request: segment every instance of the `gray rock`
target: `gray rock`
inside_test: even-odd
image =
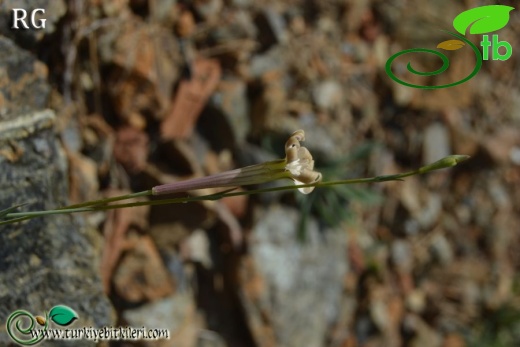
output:
[[[431,242],[430,246],[430,250],[437,261],[443,265],[449,265],[453,260],[454,256],[454,252],[451,245],[445,235],[438,233],[433,236]]]
[[[233,131],[234,140],[238,143],[244,143],[250,130],[250,120],[248,115],[249,107],[247,96],[247,87],[244,81],[237,79],[229,79],[220,82],[220,88],[213,94],[212,101],[217,108],[222,112]]]
[[[318,83],[314,86],[312,94],[316,104],[320,109],[327,110],[331,110],[338,106],[341,102],[344,97],[342,85],[338,81],[331,79],[325,80]]]
[[[141,306],[141,307],[124,311],[122,315],[124,320],[132,327],[138,328],[143,327],[150,329],[157,329],[163,331],[167,330],[170,339],[177,335],[178,340],[180,335],[184,336],[185,334],[179,331],[194,326],[193,319],[194,304],[192,295],[188,293],[184,294],[178,294]],[[143,340],[144,346],[174,346],[174,341],[169,341],[169,339],[161,339],[157,340]],[[186,346],[194,344],[181,344]]]
[[[22,223],[0,226],[0,326],[4,327],[9,316],[14,310],[23,309],[35,315],[45,315],[53,306],[62,304],[70,307],[78,313],[79,318],[70,328],[86,326],[99,327],[111,325],[113,321],[113,311],[108,298],[104,295],[98,271],[101,241],[96,231],[86,226],[81,216],[57,215],[33,219]],[[29,203],[22,210],[44,210],[66,205],[68,193],[67,162],[53,127],[55,118],[54,111],[42,109],[48,101],[49,86],[45,82],[45,74],[37,71],[40,64],[31,55],[18,48],[6,38],[0,38],[0,78],[8,81],[0,91],[3,103],[0,120],[0,209],[23,203]],[[67,341],[47,341],[46,346],[94,346],[93,340]],[[0,329],[0,345],[7,345],[12,342],[5,329]]]
[[[43,63],[36,61],[31,54],[18,48],[14,42],[7,38],[0,36],[0,120],[4,120],[16,118],[21,114],[26,113],[32,110],[39,110],[45,108],[47,104],[50,92],[50,88],[46,81],[47,75],[47,68]]]
[[[411,271],[413,267],[413,252],[410,243],[406,240],[395,240],[391,246],[391,257],[392,261],[396,266],[396,267],[402,271],[407,272]]]
[[[186,312],[193,303],[192,300],[191,295],[187,294],[181,295],[174,295],[139,307],[134,309],[125,310],[122,315],[123,319],[128,322],[130,326],[139,327],[143,326],[148,327],[153,327],[159,329],[177,329],[181,327],[185,319]]]
[[[434,123],[427,127],[424,133],[423,154],[423,164],[429,164],[434,162],[442,158],[451,154],[450,137],[447,128],[443,124],[439,123]]]
[[[433,227],[433,226],[439,218],[442,212],[443,203],[442,198],[440,194],[431,193],[427,196],[426,201],[422,209],[418,212],[416,217],[418,222],[422,228],[427,229]]]
[[[247,8],[251,7],[254,3],[254,1],[252,0],[231,0],[231,5],[238,7]]]
[[[223,4],[223,0],[206,0],[208,1],[194,2],[194,7],[198,14],[207,20],[211,20],[216,18],[222,10]]]
[[[103,292],[98,271],[99,267],[100,241],[96,230],[87,227],[80,216],[56,215],[0,227],[0,324],[4,326],[10,314],[15,310],[24,309],[35,315],[42,315],[56,305],[62,304],[70,307],[78,313],[79,319],[71,328],[86,326],[100,327],[110,325],[114,319],[111,304]],[[51,209],[67,204],[67,162],[52,127],[55,114],[50,109],[26,115],[7,121],[0,121],[0,152],[7,153],[14,148],[14,157],[0,155],[0,189],[2,193],[0,200],[1,209],[23,203],[30,203],[22,209],[39,210]],[[0,344],[5,345],[11,340],[5,331],[0,331]],[[93,342],[83,340],[74,342],[74,346],[94,346]],[[52,345],[72,345],[61,341],[54,341]]]
[[[261,51],[265,51],[274,46],[283,43],[287,41],[286,22],[281,13],[271,6],[272,7],[266,7],[261,11],[257,15],[254,19],[254,22],[257,28],[258,35],[257,39],[259,42]]]
[[[322,346],[330,323],[336,318],[341,299],[342,279],[346,271],[345,258],[345,233],[331,231],[321,234],[316,220],[310,218],[308,223],[307,238],[304,243],[298,239],[298,224],[301,216],[296,209],[274,205],[260,218],[253,231],[252,254],[260,273],[264,277],[266,290],[260,299],[261,311],[267,312],[272,319],[274,334],[277,338],[278,345],[288,347],[295,346]],[[252,310],[249,302],[245,304],[249,315],[259,314]]]
[[[287,65],[286,50],[281,46],[276,46],[261,54],[256,54],[253,56],[251,58],[249,66],[249,73],[252,78],[260,78],[264,74],[271,71],[282,71],[286,69]]]

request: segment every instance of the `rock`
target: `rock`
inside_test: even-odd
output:
[[[14,42],[7,38],[0,36],[0,120],[9,120],[17,118],[21,115],[27,113],[32,110],[41,110],[46,107],[50,93],[50,88],[46,81],[48,74],[48,69],[44,64],[36,60],[29,52],[22,50],[16,46]]]
[[[191,293],[184,293],[171,296],[149,303],[138,308],[125,310],[122,314],[123,319],[127,322],[129,326],[138,328],[143,327],[169,331],[169,339],[147,340],[142,341],[144,346],[177,347],[185,347],[196,346],[198,331],[201,326],[201,322],[197,317],[195,304]]]
[[[140,18],[133,16],[120,17],[122,25],[102,29],[99,38],[99,52],[101,63],[106,64],[115,64],[116,68],[111,69],[104,82],[113,100],[116,114],[128,123],[135,114],[146,115],[150,118],[162,119],[169,108],[170,98],[174,84],[180,76],[181,58],[177,41],[164,29],[144,23]]]
[[[166,27],[171,27],[177,14],[177,6],[178,0],[162,0],[154,3],[150,4],[151,10],[151,15],[158,21]],[[106,3],[113,3],[111,2],[103,2]]]
[[[194,1],[194,7],[198,14],[206,20],[209,21],[215,21],[219,16],[223,6],[223,0],[200,0],[198,1]]]
[[[518,135],[518,131],[516,128],[508,127],[502,127],[497,129],[492,133],[480,139],[481,141],[481,145],[487,153],[488,153],[495,163],[500,164],[504,164],[510,162],[511,158],[510,152],[517,146],[520,145],[520,141]]]
[[[415,335],[411,341],[409,346],[416,347],[441,347],[442,338],[438,332],[434,330],[425,322],[418,316],[412,314],[408,314],[404,320],[408,330],[409,328]]]
[[[329,79],[318,83],[314,86],[313,91],[313,97],[317,106],[321,109],[326,110],[333,110],[340,104],[343,97],[343,89],[337,80]]]
[[[432,227],[438,220],[441,215],[442,211],[443,203],[442,198],[440,194],[433,193],[429,193],[426,197],[424,203],[420,212],[416,217],[418,224],[424,229],[428,229]]]
[[[250,121],[248,115],[249,105],[247,97],[247,86],[245,82],[239,79],[226,79],[221,81],[212,97],[212,103],[220,109],[226,118],[229,125],[233,130],[233,142],[238,143],[244,143],[250,130]]]
[[[408,211],[412,217],[405,222],[406,226],[405,230],[407,234],[412,235],[419,232],[420,228],[425,229],[431,228],[438,220],[442,211],[443,202],[441,196],[438,194],[426,191],[422,186],[419,180],[415,177],[411,177],[401,184],[400,195],[401,202]]]
[[[423,153],[423,165],[427,165],[436,161],[453,153],[450,144],[450,139],[449,134],[447,128],[443,124],[439,123],[433,123],[427,127],[424,132]]]
[[[410,311],[418,314],[422,313],[427,306],[426,297],[425,293],[418,289],[414,290],[410,293],[408,295],[406,299],[406,306]]]
[[[298,239],[298,222],[301,217],[295,209],[275,205],[264,212],[253,229],[251,255],[254,265],[257,270],[256,281],[261,284],[255,291],[244,293],[244,303],[254,338],[259,346],[271,346],[270,339],[275,339],[275,344],[282,346],[322,346],[325,340],[329,324],[333,322],[338,312],[342,288],[341,281],[346,270],[344,260],[346,247],[344,234],[331,232],[320,234],[316,220],[310,218],[306,232],[307,238],[304,243]],[[263,335],[272,328],[273,335]]]
[[[273,6],[266,7],[254,17],[254,22],[257,28],[258,35],[257,39],[260,44],[260,51],[265,51],[277,44],[282,43],[286,40],[286,23],[281,13]]]
[[[453,261],[454,256],[454,252],[451,245],[447,239],[444,234],[438,233],[432,237],[430,245],[430,250],[435,258],[439,263],[443,265],[447,265]]]
[[[518,166],[519,164],[520,166],[520,146],[515,146],[510,150],[509,155],[510,159],[512,163]]]
[[[120,260],[118,267],[113,275],[113,283],[117,294],[128,302],[134,303],[145,301],[153,301],[168,296],[174,292],[174,284],[150,236],[138,236],[134,234],[127,237],[128,249]]]
[[[344,150],[346,147],[345,145],[349,143],[349,139],[342,139],[338,133],[328,127],[325,127],[318,124],[311,124],[300,127],[305,131],[306,137],[304,144],[311,152],[315,158],[319,158],[324,161],[331,160],[345,154]]]
[[[392,261],[400,272],[408,273],[412,270],[414,262],[413,261],[413,253],[412,248],[410,244],[407,240],[397,240],[392,243],[391,250],[391,257]]]
[[[15,310],[24,309],[36,315],[41,314],[59,304],[68,305],[80,316],[74,327],[88,326],[99,327],[113,325],[114,316],[110,302],[103,292],[100,276],[98,272],[101,248],[99,236],[95,230],[86,225],[81,215],[58,215],[33,219],[29,221],[0,227],[0,323],[3,327],[9,315]],[[52,209],[68,204],[68,169],[64,152],[56,136],[54,111],[42,109],[47,104],[49,87],[45,80],[47,70],[28,53],[18,48],[8,39],[0,37],[0,74],[3,81],[1,90],[3,103],[0,115],[0,153],[13,153],[11,157],[0,154],[0,188],[1,192],[0,207],[4,208],[23,203],[30,204],[23,210],[39,210]],[[12,341],[4,329],[0,334],[0,344],[9,345]],[[74,346],[95,346],[94,341],[83,340],[74,342]],[[71,345],[64,342],[54,342],[56,346]]]
[[[301,198],[315,200],[313,208],[323,216],[336,205],[330,186],[298,199],[289,191],[201,202],[127,209],[66,217],[47,217],[0,229],[0,304],[0,327],[15,305],[40,315],[58,300],[78,310],[81,324],[112,324],[108,300],[103,296],[98,273],[117,306],[117,322],[139,326],[161,324],[171,329],[171,341],[118,342],[122,345],[213,346],[381,346],[461,347],[462,337],[489,345],[506,341],[520,346],[515,332],[501,325],[502,307],[515,307],[520,169],[520,92],[516,61],[484,63],[477,75],[462,85],[439,90],[423,90],[398,84],[386,74],[385,63],[391,55],[410,48],[432,48],[451,37],[440,29],[450,29],[454,18],[476,1],[437,0],[414,6],[410,1],[228,0],[29,0],[0,0],[0,208],[30,199],[33,203],[23,209],[50,208],[73,202],[132,191],[283,157],[286,135],[300,128],[306,131],[306,143],[325,179],[367,177],[408,171],[450,154],[467,154],[473,158],[456,167],[425,175],[358,188],[378,191],[384,203],[366,206],[355,198],[344,212],[353,217],[336,233],[317,229],[320,222],[312,219],[306,243],[297,243],[299,212],[294,209]],[[446,53],[451,65],[445,73],[430,77],[409,74],[406,63],[423,72],[439,69],[440,60],[433,54],[419,53],[398,58],[392,68],[398,76],[412,83],[437,85],[455,81],[473,68],[474,54],[468,44],[460,50]],[[46,8],[47,30],[10,30],[11,7]],[[514,42],[520,23],[514,16],[500,32],[500,41]],[[490,322],[497,326],[497,335],[483,342],[481,328]],[[85,224],[102,225],[104,240],[101,264],[99,235]],[[179,194],[197,196],[218,191],[213,189]],[[1,327],[0,346],[11,342]],[[200,62],[211,61],[215,68],[201,69]],[[356,187],[342,193],[362,196]],[[255,219],[257,205],[266,212]],[[63,103],[57,100],[58,89],[64,92]],[[45,64],[17,46],[35,53]]]
[[[282,116],[286,114],[287,98],[287,92],[283,82],[284,72],[275,69],[267,71],[263,74],[259,86],[259,93],[256,95],[251,104],[251,135],[256,138],[268,130],[273,130],[278,128],[285,117]]]
[[[209,252],[209,241],[206,233],[202,230],[199,229],[194,231],[191,235],[189,235],[186,241],[186,250],[185,259],[191,261],[200,263],[207,268],[212,268],[212,263],[211,258]]]
[[[272,71],[278,71],[286,69],[286,61],[285,50],[281,47],[278,46],[262,54],[257,54],[251,57],[251,59],[249,62],[249,73],[251,77],[256,78],[260,78],[264,75]]]
[[[230,3],[234,6],[238,7],[242,7],[244,8],[252,6],[254,2],[254,0],[231,0]]]
[[[110,303],[103,292],[98,271],[101,244],[96,231],[86,226],[81,217],[64,215],[34,219],[25,223],[2,226],[0,253],[1,257],[0,264],[0,297],[3,303],[0,309],[0,322],[5,322],[9,314],[18,309],[25,309],[35,314],[40,314],[58,304],[64,304],[74,309],[80,316],[77,326],[103,326],[113,324],[113,316]],[[3,194],[0,205],[4,207],[26,202],[31,203],[30,208],[36,210],[50,209],[67,204],[67,167],[65,157],[56,139],[52,128],[54,115],[52,111],[46,110],[19,117],[14,120],[1,122],[0,128],[4,130],[0,134],[1,141],[0,148],[15,146],[24,154],[10,162],[0,155],[0,165],[2,169],[0,184]],[[10,340],[6,333],[0,333],[0,343],[7,344]],[[82,346],[93,346],[94,342],[85,341],[77,342]]]

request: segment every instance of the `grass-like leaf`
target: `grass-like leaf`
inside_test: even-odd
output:
[[[23,204],[16,205],[0,211],[0,219],[4,218],[5,217],[10,213],[13,212],[19,208],[23,206],[27,205],[27,203],[21,203]]]

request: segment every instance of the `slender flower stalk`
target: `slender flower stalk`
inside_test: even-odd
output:
[[[313,171],[314,163],[312,156],[308,150],[299,143],[305,140],[304,131],[299,129],[290,136],[285,145],[286,158],[281,160],[277,160],[228,171],[213,175],[179,182],[175,182],[158,186],[152,188],[152,195],[163,195],[207,188],[226,187],[233,187],[259,184],[286,178],[293,179],[296,184],[315,183],[321,181],[321,173]],[[307,187],[299,191],[305,194],[310,193],[314,187]]]
[[[286,158],[228,171],[214,175],[156,186],[149,190],[67,206],[53,210],[22,212],[13,212],[23,205],[14,206],[0,211],[0,225],[9,224],[47,215],[99,211],[147,205],[158,205],[208,200],[217,200],[226,197],[255,194],[267,192],[297,189],[307,195],[317,187],[328,187],[336,185],[383,182],[401,180],[406,177],[427,173],[436,170],[452,167],[470,157],[465,155],[452,155],[415,170],[399,174],[376,176],[377,177],[321,182],[322,174],[314,170],[314,160],[307,148],[301,146],[301,142],[305,140],[304,131],[298,130],[292,134],[285,144]],[[208,188],[218,188],[216,187],[231,188],[214,194],[199,196],[191,196],[154,200],[148,200],[126,203],[114,203],[126,200],[154,196],[158,196]],[[243,191],[232,191],[239,186],[255,185],[281,179],[292,179],[296,185]]]
[[[157,186],[152,188],[152,195],[163,195],[207,188],[226,187],[233,187],[257,184],[263,183],[284,178],[291,178],[285,168],[285,160],[277,160],[228,171],[209,176],[191,179]]]

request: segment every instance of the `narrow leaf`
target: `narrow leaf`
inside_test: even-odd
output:
[[[72,323],[74,320],[79,318],[76,312],[72,309],[67,306],[63,305],[54,306],[50,311],[49,314],[50,319],[55,323],[62,326],[66,326]]]
[[[23,206],[27,204],[25,203],[17,205],[16,205],[0,211],[0,219],[5,217],[8,214],[18,209],[18,208]]]
[[[0,226],[5,225],[16,223],[26,220],[31,219],[31,217],[21,217],[17,218],[9,219],[1,221],[0,222]]]
[[[509,22],[509,12],[515,8],[503,5],[488,5],[471,9],[463,12],[456,17],[453,22],[453,25],[456,30],[464,36],[468,28],[470,28],[470,34],[483,34],[492,32],[502,28]]]
[[[462,41],[453,39],[454,40],[450,40],[444,41],[438,44],[437,47],[438,48],[446,50],[457,50],[463,47],[466,44]]]

